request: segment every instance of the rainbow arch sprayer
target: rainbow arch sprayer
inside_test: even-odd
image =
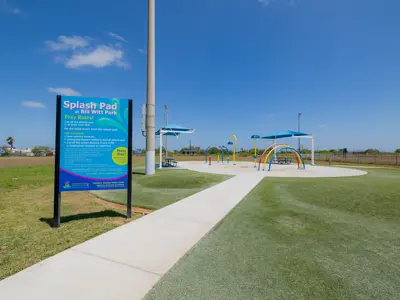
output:
[[[235,134],[234,134],[230,136],[229,140],[228,145],[233,145],[233,160],[235,166],[236,164],[236,152],[237,138]]]
[[[273,144],[264,150],[263,154],[260,157],[258,166],[258,170],[260,170],[262,160],[264,165],[263,167],[263,171],[266,170],[266,165],[269,158],[269,164],[268,171],[272,170],[271,169],[272,162],[277,153],[278,153],[286,149],[289,149],[294,155],[296,159],[298,165],[298,169],[304,170],[305,168],[305,163],[303,158],[301,154],[295,149],[289,145],[285,144],[279,144],[277,145]]]

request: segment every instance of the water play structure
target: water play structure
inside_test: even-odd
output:
[[[228,148],[225,146],[220,146],[216,147],[211,145],[205,150],[205,163],[208,163],[210,166],[211,164],[209,160],[209,153],[212,148],[213,148],[220,152],[221,153],[217,153],[217,161],[223,163],[224,163],[225,151],[228,156]],[[228,159],[228,164],[229,162],[229,157]],[[221,161],[220,159],[221,157]]]
[[[254,162],[254,168],[258,167],[257,166],[257,157],[258,159],[257,152],[257,139],[261,138],[260,137],[259,135],[252,135],[251,138],[252,139],[254,140],[254,156],[253,154]]]
[[[223,146],[219,146],[218,148],[220,149],[221,153],[221,163],[224,163],[224,153],[226,150],[226,154],[228,154],[228,150],[227,147]],[[218,153],[218,162],[220,162],[220,156]]]
[[[209,163],[211,166],[211,161],[210,163],[208,158],[210,149],[214,148],[215,149],[218,151],[219,150],[218,147],[215,147],[211,145],[205,150],[205,163]],[[218,159],[219,161],[219,158]]]
[[[292,152],[293,153],[295,157],[297,162],[298,168],[304,170],[305,168],[305,163],[303,158],[301,154],[295,149],[289,145],[285,144],[281,144],[277,145],[273,144],[264,150],[263,154],[260,156],[258,166],[258,170],[260,170],[261,166],[261,162],[263,161],[264,166],[262,171],[266,170],[266,165],[269,158],[269,164],[268,171],[272,170],[271,169],[271,166],[274,159],[278,153],[284,150],[288,150]]]
[[[296,131],[288,130],[286,131],[276,132],[265,136],[261,136],[255,135],[251,136],[252,139],[254,139],[255,151],[256,154],[256,139],[267,140],[271,140],[273,141],[275,146],[277,146],[277,139],[292,138],[303,139],[311,139],[311,165],[314,165],[314,136],[311,134]],[[299,148],[295,151],[299,152]]]
[[[229,141],[227,144],[229,145],[233,145],[233,164],[236,165],[236,152],[237,138],[235,134],[234,134],[230,136]]]

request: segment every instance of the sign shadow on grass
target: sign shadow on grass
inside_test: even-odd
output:
[[[146,175],[145,172],[132,172],[132,174],[139,175]]]
[[[92,219],[110,217],[119,217],[126,218],[126,215],[120,213],[112,210],[106,210],[102,211],[87,213],[76,214],[67,216],[61,216],[61,223],[68,223],[68,222],[81,220],[88,219]],[[50,226],[53,226],[53,218],[43,218],[43,217],[39,219],[39,220],[46,223]]]

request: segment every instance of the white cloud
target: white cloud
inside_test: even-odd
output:
[[[54,61],[57,63],[63,63],[66,68],[77,69],[75,68],[86,67],[102,68],[108,66],[114,66],[126,69],[130,68],[130,64],[124,60],[125,51],[123,45],[118,42],[109,45],[101,44],[96,44],[90,37],[74,36],[70,36],[60,35],[56,41],[45,41],[45,44],[48,49],[57,53],[54,57]],[[126,41],[124,38],[113,33],[109,33],[114,35],[115,38]]]
[[[20,9],[18,8],[13,8],[11,11],[12,14],[14,14],[18,15],[22,13]]]
[[[91,40],[87,37],[75,36],[66,36],[62,35],[58,37],[56,41],[45,41],[45,43],[48,49],[53,51],[68,50],[74,50],[80,48],[84,48],[89,46],[89,40]]]
[[[264,6],[268,6],[274,2],[278,1],[280,0],[257,0],[257,2]],[[295,0],[286,0],[286,1],[289,6],[293,6],[295,4]]]
[[[115,33],[111,32],[109,32],[108,35],[118,40],[128,43],[128,41],[123,37]]]
[[[70,88],[54,88],[50,87],[46,89],[48,90],[46,91],[54,93],[61,95],[68,96],[82,96],[82,94],[81,93]]]
[[[326,128],[329,126],[326,124],[321,124],[319,125],[318,126],[318,127],[322,128]]]
[[[271,2],[271,0],[258,0],[259,4],[260,2],[261,4],[266,6],[270,4]]]
[[[29,101],[24,101],[23,100],[22,105],[26,107],[37,108],[43,108],[47,107],[41,102]]]
[[[145,49],[139,48],[137,51],[141,54],[145,55],[146,53],[147,55],[147,51]]]
[[[7,0],[0,0],[0,12],[11,13],[9,14],[19,15],[23,12],[18,8],[10,6]]]
[[[91,66],[97,68],[101,68],[114,65],[118,67],[126,68],[130,67],[129,63],[124,61],[124,51],[111,46],[101,45],[88,52],[80,53],[74,53],[65,63],[66,68],[79,68],[85,66]]]

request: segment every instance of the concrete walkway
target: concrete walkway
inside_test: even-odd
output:
[[[274,164],[272,167],[270,172],[266,171],[257,171],[257,168],[254,168],[254,162],[239,161],[235,167],[232,163],[228,164],[214,163],[210,166],[202,161],[186,161],[178,163],[180,166],[186,169],[207,173],[222,174],[239,175],[259,173],[266,177],[278,177],[301,178],[315,178],[320,177],[324,178],[335,177],[346,177],[361,176],[367,174],[367,172],[355,169],[324,166],[315,166],[307,165],[305,169],[299,170],[297,164],[281,165]],[[261,170],[265,167],[261,164]]]
[[[54,300],[126,300],[141,299],[153,286],[175,263],[207,233],[247,194],[260,182],[263,177],[260,173],[255,172],[251,174],[239,175],[160,210],[97,237],[54,256],[24,270],[19,273],[0,282],[0,300]]]

